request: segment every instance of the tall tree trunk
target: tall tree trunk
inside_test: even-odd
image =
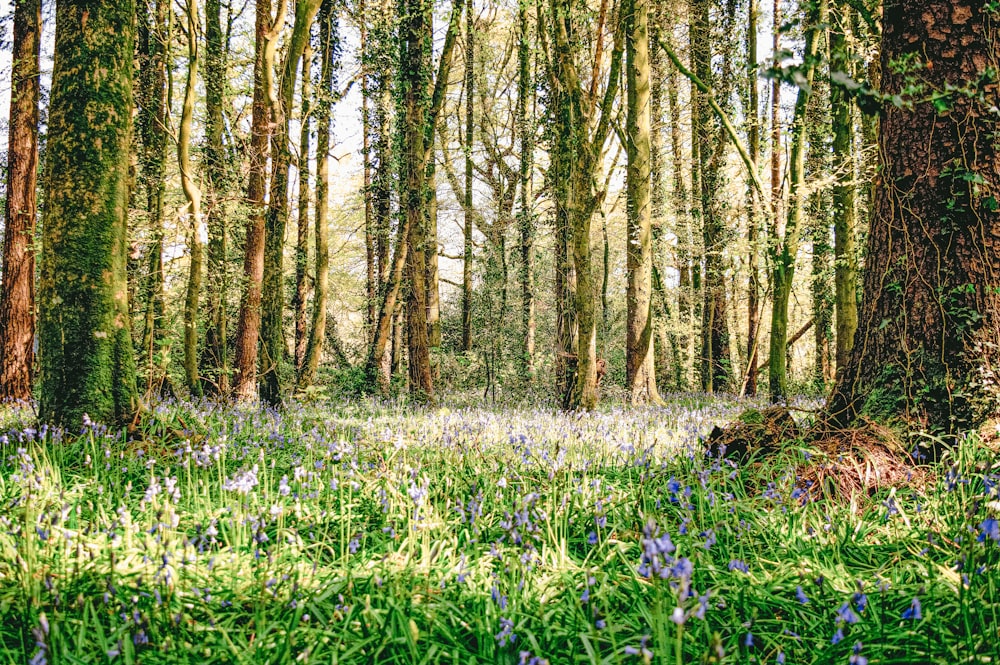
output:
[[[295,323],[295,339],[294,356],[297,375],[301,373],[304,364],[308,339],[307,318],[309,232],[309,182],[310,124],[311,68],[312,50],[307,42],[302,59],[301,92],[300,144],[298,163],[299,186],[295,268],[296,286],[293,304]],[[370,248],[369,235],[369,224],[366,213],[366,248]]]
[[[154,15],[149,17],[147,3],[139,3],[140,50],[138,130],[142,149],[140,164],[141,178],[146,194],[146,211],[151,239],[147,257],[148,271],[145,282],[145,313],[142,340],[147,394],[161,392],[168,386],[166,378],[170,339],[166,333],[163,254],[164,220],[164,200],[166,176],[166,88],[166,47],[170,40],[168,24],[169,3],[165,0],[157,0],[154,4]]]
[[[813,376],[813,386],[823,393],[833,378],[833,331],[834,309],[833,286],[833,247],[831,243],[831,216],[830,193],[828,188],[820,188],[808,194],[808,232],[812,240],[811,285],[815,358]],[[806,182],[819,182],[830,170],[830,132],[828,75],[816,79],[806,114],[808,153],[804,177]]]
[[[835,274],[836,340],[836,369],[838,374],[846,364],[851,352],[858,323],[857,298],[857,267],[855,243],[856,209],[853,150],[854,128],[850,102],[844,89],[831,81],[831,116],[833,139],[833,172],[836,179],[833,190]],[[847,17],[844,10],[835,2],[832,8],[829,32],[831,78],[838,73],[850,73],[851,55],[846,42]]]
[[[196,91],[198,59],[198,28],[199,24],[197,0],[186,0],[186,30],[188,46],[188,71],[177,143],[177,156],[182,186],[187,203],[187,212],[189,224],[189,239],[188,243],[190,263],[184,310],[184,366],[188,389],[194,395],[201,395],[201,384],[198,372],[198,313],[203,267],[201,233],[201,192],[195,180],[190,157],[191,134]]]
[[[693,336],[691,332],[692,323],[691,308],[692,299],[691,238],[691,228],[690,205],[684,177],[684,158],[681,137],[680,105],[678,98],[678,83],[676,69],[671,67],[666,76],[673,179],[671,194],[677,216],[676,230],[677,242],[676,258],[678,274],[678,310],[679,330],[678,341],[680,366],[677,370],[677,389],[685,389],[689,384],[690,346]]]
[[[472,151],[474,135],[474,9],[472,1],[468,0],[466,7],[466,29],[464,90],[466,105],[466,122],[464,148],[465,158],[464,225],[462,307],[462,350],[467,352],[472,349],[472,294],[473,244],[473,168]]]
[[[41,16],[41,0],[16,0],[14,9],[11,94],[8,133],[7,172],[3,250],[3,274],[0,286],[0,400],[29,400],[32,395],[35,321],[34,278],[35,259],[33,249],[36,213],[36,189],[38,154],[39,90],[39,63]]]
[[[463,8],[462,0],[455,0],[439,62],[437,74],[432,77],[430,70],[430,45],[433,29],[431,5],[425,0],[406,0],[401,24],[400,53],[402,117],[402,127],[405,149],[402,159],[403,215],[407,218],[409,250],[406,254],[406,272],[410,288],[407,304],[407,341],[411,392],[419,399],[430,402],[434,401],[433,382],[430,360],[430,340],[428,326],[428,251],[437,252],[436,239],[429,236],[429,177],[433,172],[430,166],[433,155],[436,121],[442,107],[451,67],[453,52]]]
[[[594,212],[598,210],[606,194],[597,179],[605,140],[610,129],[613,101],[617,95],[623,49],[623,25],[617,26],[605,92],[602,100],[598,100],[595,94],[601,63],[595,58],[595,70],[589,95],[583,88],[576,62],[575,46],[569,36],[572,14],[568,0],[552,0],[551,6],[554,49],[554,87],[560,88],[557,105],[556,130],[572,145],[559,159],[569,159],[566,207],[576,285],[574,308],[577,324],[576,353],[576,370],[567,408],[592,410],[597,404],[596,307],[596,292],[590,248],[591,223]],[[599,25],[596,33],[600,36],[604,27]],[[597,119],[592,129],[591,119]]]
[[[626,135],[627,169],[627,266],[628,279],[626,303],[627,307],[626,361],[627,386],[633,403],[659,400],[655,378],[652,303],[652,243],[650,197],[650,121],[649,0],[630,0],[627,21],[626,50],[627,104]]]
[[[297,70],[308,40],[312,23],[319,8],[320,0],[296,0],[294,8],[295,18],[282,65],[278,88],[268,85],[273,132],[272,139],[272,168],[268,208],[266,217],[261,326],[261,343],[260,394],[262,399],[270,404],[279,404],[282,398],[284,380],[282,366],[288,350],[284,333],[284,248],[288,214],[288,186],[291,155],[289,143],[290,118]],[[285,20],[282,12],[276,18],[275,28],[280,28]],[[265,74],[273,76],[273,69],[265,69]]]
[[[430,363],[427,323],[426,251],[428,247],[426,209],[426,164],[423,159],[429,73],[428,53],[432,30],[432,16],[426,0],[404,0],[404,13],[401,17],[400,56],[403,147],[401,180],[402,192],[402,214],[406,219],[403,225],[407,227],[406,277],[409,284],[406,312],[410,386],[413,394],[422,400],[433,401],[433,387]]]
[[[369,45],[369,17],[366,0],[359,0],[358,4],[361,57],[362,122],[363,188],[365,223],[366,271],[366,302],[365,337],[366,343],[371,344],[377,313],[377,299],[380,287],[379,279],[377,233],[374,214],[373,168],[372,161],[372,131],[371,102],[373,73],[370,66]]]
[[[534,92],[530,58],[528,9],[530,0],[519,0],[518,11],[518,68],[517,129],[520,146],[519,167],[519,202],[517,220],[520,236],[520,264],[521,302],[523,343],[521,368],[522,374],[528,383],[533,382],[535,370],[534,360],[536,327],[535,316],[534,274],[534,220],[531,208],[531,177],[534,159],[534,122],[529,117],[528,103]]]
[[[135,8],[130,0],[61,0],[56,9],[55,54],[48,123],[46,195],[46,212],[43,228],[43,259],[39,285],[40,383],[40,419],[75,430],[87,414],[93,421],[119,425],[133,416],[138,408],[134,361],[127,299],[126,246],[130,138],[132,129]],[[100,71],[100,76],[80,74]]]
[[[788,394],[786,344],[788,333],[788,308],[803,222],[804,176],[806,144],[806,112],[814,79],[816,58],[820,47],[820,31],[826,19],[827,0],[818,0],[808,8],[803,72],[804,84],[800,86],[796,100],[792,129],[792,140],[789,168],[789,199],[787,217],[784,226],[777,225],[774,233],[775,243],[772,259],[772,278],[773,292],[770,334],[769,387],[772,399],[777,400],[783,399]]]
[[[760,330],[760,319],[759,240],[759,231],[758,226],[760,201],[752,185],[748,183],[748,263],[747,348],[746,372],[743,394],[749,396],[756,396],[758,375],[757,364]],[[748,108],[746,112],[748,116],[749,152],[756,168],[760,154],[760,125],[757,50],[758,0],[749,0],[747,31]]]
[[[888,0],[884,6],[882,46],[882,91],[887,95],[904,95],[909,104],[884,105],[879,140],[881,172],[875,191],[875,210],[870,222],[861,314],[855,344],[826,411],[836,424],[849,425],[859,414],[880,419],[902,419],[932,431],[954,432],[977,427],[1000,416],[1000,289],[1000,215],[997,204],[1000,163],[994,115],[1000,99],[995,78],[987,73],[1000,58],[1000,30],[993,11],[972,0]],[[921,68],[902,72],[889,64],[916,58]]]
[[[399,55],[392,53],[390,45],[395,37],[390,26],[394,23],[386,0],[382,0],[379,9],[379,19],[373,22],[368,49],[362,54],[369,58],[373,81],[374,112],[371,130],[375,133],[374,152],[376,159],[373,172],[371,201],[375,239],[378,289],[376,299],[376,314],[370,334],[368,367],[372,386],[383,392],[388,391],[392,364],[391,346],[394,339],[392,331],[399,280],[392,266],[396,266],[396,261],[390,262],[390,231],[392,215],[392,199],[393,181],[392,156],[394,128],[391,113],[391,101]],[[386,299],[390,295],[393,301],[386,308]],[[405,232],[397,237],[405,243]]]
[[[279,0],[278,20],[272,19],[270,0],[256,0],[254,83],[247,202],[249,210],[244,251],[244,272],[246,280],[241,302],[235,354],[234,398],[242,402],[255,401],[258,395],[257,380],[258,348],[261,326],[262,289],[264,269],[266,212],[265,196],[266,186],[266,167],[270,151],[271,107],[269,100],[273,93],[273,70],[275,50],[285,11],[286,0]]]
[[[228,184],[225,149],[223,143],[224,123],[223,108],[226,77],[226,51],[220,19],[221,0],[206,0],[204,77],[205,87],[205,146],[204,155],[207,179],[208,273],[207,304],[208,308],[205,341],[201,364],[203,388],[209,392],[220,395],[228,395],[229,383],[228,317],[226,295],[230,285],[228,246],[228,228],[226,199]]]
[[[726,292],[723,251],[726,240],[720,206],[720,188],[722,184],[721,156],[726,135],[713,131],[713,115],[704,92],[692,90],[696,101],[693,112],[697,114],[697,133],[694,139],[698,144],[702,233],[704,244],[704,290],[702,314],[701,357],[700,368],[702,387],[706,392],[725,391],[731,380],[731,368],[728,325],[728,301]],[[691,5],[692,18],[691,33],[691,52],[696,76],[711,87],[713,76],[711,58],[711,25],[707,0],[692,0]]]
[[[324,0],[319,13],[320,44],[322,61],[319,88],[317,92],[317,166],[315,220],[315,269],[312,320],[303,364],[298,379],[298,389],[303,390],[313,383],[322,357],[326,328],[326,314],[328,295],[329,257],[328,239],[329,157],[331,138],[330,126],[332,117],[331,109],[334,91],[334,72],[336,61],[338,35],[334,0]]]

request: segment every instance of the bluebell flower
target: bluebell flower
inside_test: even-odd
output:
[[[844,622],[848,624],[855,624],[860,621],[860,617],[853,610],[848,602],[844,602],[837,611],[837,622]]]
[[[922,619],[921,603],[918,598],[913,598],[910,607],[903,612],[901,616],[902,620],[914,620],[918,621]]]
[[[837,630],[831,639],[831,644],[836,645],[845,638],[842,628],[838,628]]]
[[[796,587],[796,597],[799,602],[804,605],[810,603],[809,599],[804,592],[802,586],[800,585]]]
[[[868,665],[868,659],[861,655],[862,645],[860,641],[855,643],[852,654],[849,660],[850,665]]]
[[[588,535],[587,540],[589,545],[596,545],[598,541],[598,537],[596,532],[592,531]]]
[[[734,559],[729,562],[728,569],[731,571],[736,570],[744,573],[748,573],[748,568],[747,564],[743,561],[739,559]]]
[[[992,539],[995,542],[1000,542],[1000,521],[993,518],[988,518],[980,524],[979,529],[980,533],[977,539],[979,542],[983,542],[988,538]]]

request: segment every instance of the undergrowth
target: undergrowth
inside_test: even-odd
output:
[[[93,424],[71,434],[33,428],[30,412],[7,410],[0,453],[0,661],[43,663],[637,663],[921,663],[995,662],[1000,656],[998,577],[997,467],[994,454],[969,435],[929,471],[936,483],[923,493],[898,488],[873,496],[826,496],[803,488],[795,473],[811,450],[791,441],[781,454],[741,466],[706,456],[699,438],[747,405],[703,396],[676,396],[663,409],[611,410],[585,415],[507,407],[426,411],[391,403],[353,402],[290,405],[284,412],[236,410],[207,403],[158,405],[131,439]]]

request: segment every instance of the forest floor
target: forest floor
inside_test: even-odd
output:
[[[849,496],[808,485],[799,470],[817,454],[806,443],[790,440],[779,454],[739,464],[705,455],[702,439],[715,425],[731,422],[748,403],[696,395],[673,395],[665,408],[608,409],[585,415],[525,407],[425,409],[372,401],[291,405],[283,411],[246,411],[201,404],[165,403],[154,408],[131,438],[92,425],[71,436],[34,428],[30,410],[3,411],[0,468],[0,662],[39,663],[617,663],[952,663],[1000,661],[1000,537],[997,456],[971,435],[922,472],[920,483]]]

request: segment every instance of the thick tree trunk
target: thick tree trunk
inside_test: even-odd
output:
[[[838,374],[846,364],[851,352],[858,323],[857,298],[857,267],[855,243],[856,205],[853,150],[854,128],[850,102],[844,89],[836,84],[831,84],[831,118],[833,138],[833,170],[836,180],[832,195],[834,226],[836,336],[836,370]],[[851,58],[846,39],[847,15],[835,2],[832,8],[829,33],[831,78],[838,73],[850,74]]]
[[[626,366],[627,386],[633,403],[660,401],[655,379],[652,303],[652,238],[650,200],[650,162],[651,152],[650,123],[649,0],[630,0],[626,40],[627,116],[626,120],[627,182],[627,289]]]
[[[258,348],[261,323],[262,288],[264,269],[266,200],[266,167],[270,150],[271,113],[269,97],[273,84],[273,59],[280,23],[275,24],[271,16],[270,0],[256,0],[256,10],[254,80],[247,202],[249,210],[244,251],[244,265],[245,283],[241,303],[235,353],[235,372],[233,388],[235,400],[242,402],[256,401],[258,395],[257,380]],[[284,16],[285,0],[279,0],[279,16]]]
[[[833,421],[845,426],[861,415],[890,420],[901,419],[933,431],[952,432],[976,426],[1000,414],[1000,289],[996,289],[1000,275],[1000,152],[997,145],[995,111],[1000,99],[993,69],[1000,56],[1000,30],[994,12],[971,0],[888,0],[884,7],[882,49],[883,93],[908,95],[910,105],[884,106],[879,139],[881,171],[875,190],[875,209],[870,223],[861,315],[855,344],[826,411]],[[912,60],[920,65],[903,72],[889,64]]]
[[[432,31],[432,18],[426,0],[405,0],[401,17],[400,52],[400,80],[401,116],[404,152],[402,156],[401,189],[401,214],[405,219],[402,225],[408,229],[405,241],[408,247],[405,262],[405,273],[409,286],[406,310],[410,387],[413,394],[422,400],[433,401],[433,386],[430,362],[427,322],[426,253],[427,249],[426,188],[426,164],[423,160],[428,87],[430,65],[425,47]]]
[[[3,274],[0,286],[0,400],[29,400],[32,395],[35,321],[34,278],[35,260],[33,248],[36,213],[36,189],[38,154],[39,88],[39,60],[41,17],[41,0],[17,0],[14,7],[11,98],[8,131],[8,154],[3,251]]]
[[[207,300],[208,308],[205,341],[201,362],[203,387],[207,392],[227,396],[229,388],[228,320],[226,295],[230,285],[230,275],[228,251],[228,231],[226,197],[227,191],[226,156],[223,142],[224,124],[223,107],[226,76],[226,52],[220,20],[221,0],[206,0],[205,43],[205,150],[204,155],[207,179],[207,207],[208,245],[207,249],[208,277]]]
[[[132,86],[135,33],[135,6],[130,0],[62,0],[56,8],[55,55],[48,124],[46,197],[41,278],[39,283],[41,380],[40,387],[40,419],[76,430],[86,415],[96,422],[120,424],[134,416],[138,405],[127,296],[126,247],[129,160],[133,102]]]
[[[713,114],[704,92],[692,90],[695,102],[693,112],[697,114],[697,130],[693,140],[699,145],[697,150],[700,191],[700,215],[704,245],[704,287],[702,312],[700,372],[702,387],[706,392],[726,391],[732,378],[729,342],[728,313],[728,300],[725,285],[725,272],[723,252],[727,237],[722,216],[720,191],[723,181],[721,158],[726,135],[713,131]],[[712,86],[713,75],[711,61],[711,27],[707,0],[692,0],[691,53],[695,74],[705,84]]]

